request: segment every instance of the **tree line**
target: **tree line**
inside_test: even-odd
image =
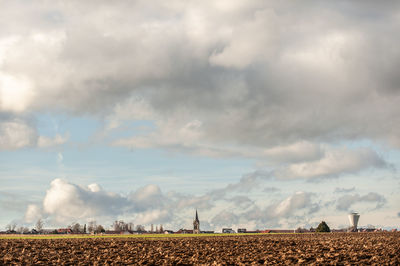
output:
[[[87,223],[82,225],[77,222],[72,223],[65,228],[59,230],[67,230],[72,233],[81,234],[87,233],[92,234],[104,233],[106,231],[102,224],[98,224],[96,220],[92,220]],[[44,227],[44,222],[42,219],[38,219],[31,231],[28,227],[22,226],[18,227],[15,222],[9,223],[6,227],[6,231],[9,233],[18,233],[23,234],[35,232],[36,233],[43,233]],[[135,226],[133,222],[125,222],[122,220],[115,220],[111,226],[112,230],[117,233],[121,232],[128,231],[146,232],[144,225],[139,224]],[[154,224],[151,224],[150,232],[155,233],[160,233],[164,232],[163,225],[157,226],[154,231]],[[60,232],[56,229],[52,232],[46,232],[49,233],[54,233],[56,234]]]

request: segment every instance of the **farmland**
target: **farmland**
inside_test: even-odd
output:
[[[246,264],[254,263],[261,264],[281,263],[286,264],[325,264],[329,263],[338,264],[369,264],[374,263],[400,265],[400,233],[329,233],[327,234],[280,234],[212,236],[193,237],[188,235],[184,237],[136,237],[119,236],[101,237],[89,237],[81,238],[77,237],[49,238],[6,238],[0,239],[0,264],[66,264],[70,265],[99,264]]]

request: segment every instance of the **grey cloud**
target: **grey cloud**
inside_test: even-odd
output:
[[[214,199],[223,199],[226,194],[234,192],[242,192],[247,193],[254,189],[260,184],[261,180],[265,179],[264,180],[272,178],[271,173],[269,172],[263,171],[259,170],[261,171],[255,171],[251,173],[245,174],[244,174],[238,182],[229,184],[225,187],[220,189],[215,189],[209,192],[208,195],[209,195]]]
[[[367,194],[362,196],[358,194],[353,194],[345,195],[341,197],[337,200],[336,209],[342,211],[347,211],[355,204],[360,203],[371,204],[375,204],[374,208],[377,209],[383,207],[386,202],[386,198],[378,193],[371,192]]]
[[[225,224],[228,223],[232,225],[245,224],[252,224],[259,228],[272,227],[280,227],[282,222],[289,222],[297,225],[304,222],[307,219],[320,210],[319,204],[313,201],[313,194],[306,192],[297,192],[284,199],[270,204],[265,207],[261,207],[256,204],[249,206],[246,211],[238,213],[223,211],[215,216],[216,222],[217,224],[221,220],[225,220]]]
[[[192,142],[178,142],[185,148],[200,142],[205,147],[218,147],[232,145],[269,148],[305,141],[315,143],[369,138],[375,141],[385,141],[399,148],[399,99],[397,70],[400,60],[396,47],[399,24],[396,13],[399,7],[394,1],[381,4],[362,2],[324,4],[314,0],[308,4],[292,2],[275,2],[236,4],[227,6],[210,1],[199,3],[194,1],[184,5],[178,1],[168,4],[157,2],[150,5],[144,1],[111,3],[104,1],[93,6],[91,2],[73,2],[66,6],[54,1],[36,5],[8,2],[0,14],[2,24],[1,39],[9,44],[2,59],[1,71],[7,75],[26,78],[36,94],[28,101],[24,110],[66,110],[73,114],[88,113],[95,116],[107,116],[117,104],[130,97],[141,97],[153,110],[159,131],[163,134],[167,126],[177,129],[196,119],[201,122],[200,135]]]
[[[274,193],[280,191],[280,189],[275,187],[265,187],[263,190],[263,192],[272,193]]]
[[[239,216],[231,212],[227,211],[223,211],[219,213],[211,219],[211,224],[218,227],[221,226],[226,226],[231,227],[231,226],[236,224],[239,223]]]
[[[336,189],[335,187],[334,193],[346,193],[353,192],[355,189],[355,187],[347,188],[341,188],[337,187]]]
[[[242,208],[245,209],[253,205],[254,203],[249,197],[245,196],[236,196],[229,199],[228,200],[228,201],[233,203],[234,205],[235,206],[242,209]]]

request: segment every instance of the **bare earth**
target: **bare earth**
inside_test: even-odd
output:
[[[334,264],[342,265],[359,264],[400,265],[400,233],[329,233],[325,234],[302,234],[239,236],[200,237],[180,238],[107,238],[71,239],[0,239],[0,264],[39,264],[46,265],[50,264],[75,265],[100,264],[229,264]]]

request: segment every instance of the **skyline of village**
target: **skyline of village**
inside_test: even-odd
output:
[[[147,225],[136,224],[132,222],[126,222],[122,220],[115,220],[111,226],[104,226],[93,219],[87,223],[82,224],[75,222],[70,225],[59,228],[45,228],[45,221],[39,218],[31,229],[25,225],[19,225],[14,222],[7,224],[4,231],[0,230],[0,234],[112,234],[187,234],[203,234],[226,233],[300,233],[315,232],[316,226],[303,227],[279,229],[266,226],[262,228],[252,228],[238,227],[236,230],[231,227],[224,227],[212,230],[201,230],[201,224],[197,208],[193,220],[193,229],[188,229],[182,226],[180,229],[172,228],[164,228],[162,224],[158,225],[151,224]],[[376,232],[387,231],[396,232],[399,228],[384,228],[375,226],[371,224],[366,225],[359,225],[360,214],[353,212],[348,214],[349,224],[338,228],[330,228],[331,232]],[[326,222],[322,220],[318,225]],[[226,221],[228,225],[230,221]]]
[[[190,225],[193,209],[199,209],[203,230],[215,230],[227,227],[249,229],[314,227],[324,219],[333,229],[347,226],[347,213],[356,211],[361,214],[361,225],[400,229],[400,93],[399,64],[400,2],[351,1],[260,1],[256,0],[186,1],[107,1],[69,1],[1,0],[0,16],[0,229],[12,222],[31,228],[39,218],[53,228],[94,220],[103,225],[122,220],[144,225],[157,224],[176,230]]]

